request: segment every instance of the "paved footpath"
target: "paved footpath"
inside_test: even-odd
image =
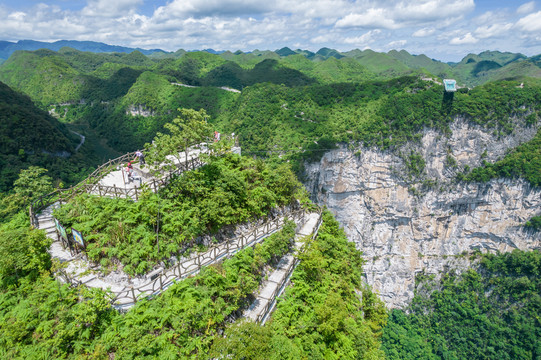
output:
[[[282,257],[277,267],[262,284],[256,299],[244,313],[243,316],[254,321],[260,321],[264,324],[276,305],[277,298],[281,295],[288,283],[292,272],[296,265],[296,259],[291,253]],[[295,247],[298,251],[302,244],[301,239],[312,234],[317,230],[316,227],[319,220],[320,214],[316,213],[312,213],[307,216],[307,220],[302,227],[297,233],[295,237]]]
[[[61,281],[83,284],[88,287],[110,290],[117,296],[116,305],[126,307],[133,305],[133,300],[123,295],[131,294],[133,287],[138,289],[138,295],[150,296],[159,293],[155,287],[156,281],[152,278],[150,273],[145,277],[130,278],[124,272],[112,272],[107,275],[100,274],[99,267],[94,267],[80,255],[72,256],[69,250],[64,248],[57,237],[52,213],[59,204],[55,203],[42,211],[38,216],[38,228],[46,231],[47,235],[53,242],[49,250],[52,257],[67,265],[64,271],[69,279],[60,278]],[[201,265],[206,266],[222,260],[227,256],[238,251],[243,247],[249,246],[261,241],[283,227],[277,225],[271,230],[267,224],[256,226],[250,230],[250,235],[242,241],[242,236],[236,237],[227,243],[223,243],[204,253],[193,253],[192,257],[183,261],[183,274],[175,274],[176,265],[167,270],[159,269],[167,283],[163,288],[167,287],[180,278],[198,273]],[[282,214],[282,219],[290,214]],[[309,217],[308,224],[313,220]]]
[[[145,184],[150,183],[154,180],[160,180],[160,178],[153,175],[150,167],[146,165],[141,166],[139,163],[133,164],[135,180],[129,181],[125,170],[126,164],[116,170],[112,171],[99,181],[99,185],[111,187],[116,186],[117,188],[132,189],[138,188]],[[180,153],[178,158],[170,155],[166,158],[172,161],[174,166],[182,166],[188,161],[198,158],[202,152],[206,152],[207,151],[197,148],[191,148],[188,153],[188,159],[186,162],[185,153]],[[95,190],[93,194],[97,195],[99,191]]]

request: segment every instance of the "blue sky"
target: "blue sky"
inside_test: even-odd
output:
[[[329,47],[344,51],[356,48],[383,51],[404,49],[414,54],[423,54],[444,61],[457,61],[469,53],[478,53],[485,50],[520,52],[528,56],[541,54],[541,1],[499,0],[285,0],[172,0],[165,1],[129,0],[57,0],[44,2],[32,0],[3,0],[0,4],[0,40],[16,41],[22,39],[53,41],[62,39],[99,41],[111,44],[147,48],[161,48],[165,50],[214,48],[228,50],[278,49],[285,46],[315,51],[322,47]]]

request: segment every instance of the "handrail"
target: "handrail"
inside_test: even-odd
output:
[[[31,225],[36,228],[38,227],[37,213],[58,200],[67,200],[78,194],[85,192],[92,192],[95,186],[99,189],[105,190],[102,196],[121,197],[129,197],[136,200],[140,197],[141,189],[130,190],[117,187],[110,187],[98,184],[102,177],[107,173],[120,164],[134,158],[137,151],[122,155],[99,166],[86,178],[77,184],[68,188],[62,189],[57,189],[50,193],[39,197],[30,204],[29,210],[29,214]],[[153,191],[156,192],[158,188],[164,186],[170,182],[175,175],[179,175],[186,171],[200,167],[204,164],[198,156],[187,161],[177,165],[177,169],[168,173],[154,184]],[[129,193],[133,193],[133,196],[128,196]],[[59,198],[54,197],[59,194]],[[199,145],[198,143],[191,146]]]
[[[191,257],[182,261],[167,269],[163,270],[158,274],[149,282],[137,287],[125,287],[120,291],[114,292],[110,300],[112,304],[121,307],[128,307],[134,304],[141,299],[151,297],[160,293],[176,282],[197,273],[204,267],[230,257],[239,251],[249,246],[253,246],[280,229],[286,221],[291,220],[304,222],[305,214],[304,210],[300,209],[280,217],[273,219],[267,218],[263,224],[255,225],[253,229],[245,232],[234,238],[229,239],[227,242],[215,245],[211,247],[204,253],[198,253]],[[70,278],[64,271],[61,275],[68,282],[74,285],[82,284],[79,280]],[[235,242],[232,240],[240,238],[240,242]]]
[[[300,262],[299,258],[295,258],[295,259],[288,267],[286,272],[286,276],[284,276],[278,285],[273,291],[269,301],[266,304],[256,318],[256,322],[264,325],[267,317],[273,310],[276,303],[277,299],[281,294],[284,288],[288,286],[290,282],[291,276],[294,270]],[[318,221],[316,225],[315,229],[312,234],[312,239],[315,239],[318,233],[320,227],[322,223],[322,208],[318,206]],[[304,245],[298,252],[304,252]]]

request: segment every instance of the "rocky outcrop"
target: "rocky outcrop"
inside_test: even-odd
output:
[[[154,116],[156,112],[152,109],[142,105],[130,105],[126,111],[126,115],[137,116],[147,117]]]
[[[541,189],[532,187],[523,180],[498,179],[485,183],[455,183],[455,174],[466,166],[472,168],[480,165],[483,160],[492,161],[502,157],[508,149],[532,138],[536,132],[536,127],[521,129],[504,138],[459,119],[451,127],[453,133],[447,136],[432,130],[425,131],[419,144],[410,144],[394,152],[385,152],[367,148],[334,150],[325,154],[319,163],[306,165],[308,180],[306,185],[317,203],[324,204],[332,211],[343,226],[349,238],[362,251],[367,262],[365,266],[366,280],[379,294],[389,307],[404,307],[412,299],[415,283],[415,276],[418,272],[437,273],[452,266],[467,267],[468,257],[463,255],[476,250],[493,252],[541,248],[541,234],[526,229],[522,226],[530,217],[541,214]],[[412,174],[407,163],[410,153],[421,154],[426,166],[420,174]]]

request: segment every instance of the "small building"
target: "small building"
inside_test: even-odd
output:
[[[456,81],[457,80],[451,79],[444,79],[443,81],[444,87],[446,92],[454,92],[457,90]]]

